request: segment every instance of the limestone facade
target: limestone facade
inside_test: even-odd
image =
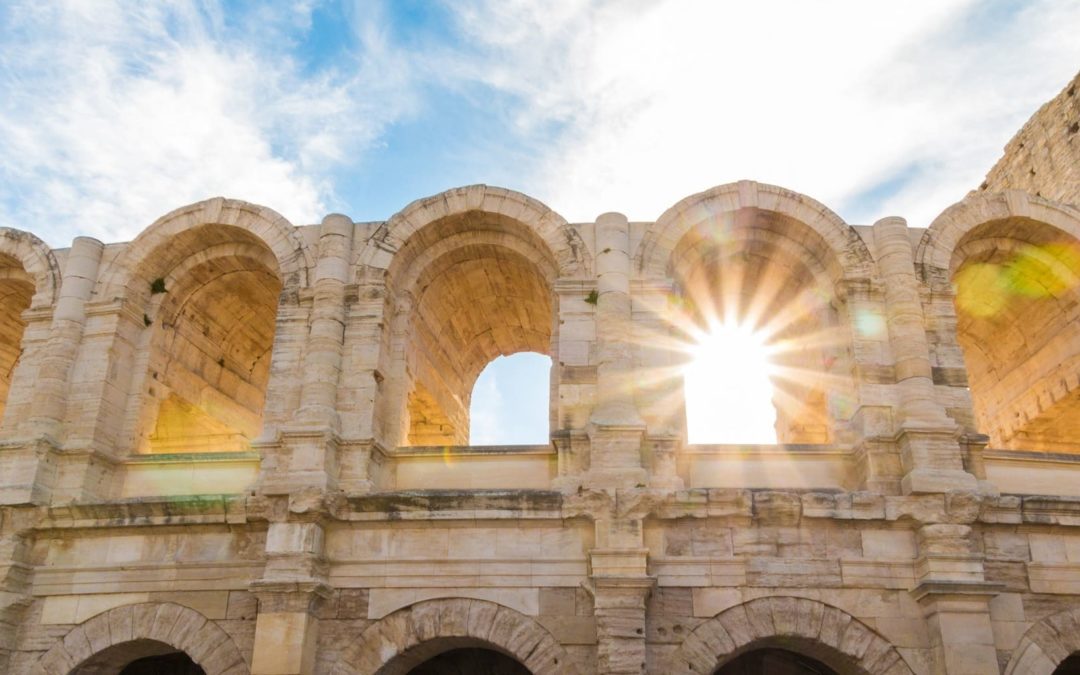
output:
[[[52,250],[27,231],[0,230],[0,371],[5,402],[0,437],[0,672],[44,674],[166,672],[133,668],[187,658],[208,675],[379,675],[435,672],[455,654],[509,663],[535,674],[712,673],[775,658],[807,659],[844,675],[1046,675],[1071,672],[1080,635],[1080,209],[1019,190],[975,192],[922,230],[893,217],[854,227],[811,197],[744,180],[688,197],[653,222],[631,222],[615,212],[575,225],[527,195],[479,184],[416,201],[385,222],[361,223],[333,214],[317,225],[295,226],[268,208],[220,198],[173,210],[125,245],[80,238],[67,250]],[[682,384],[687,329],[719,310],[771,324],[791,377],[774,379],[778,445],[688,444]],[[524,350],[551,356],[550,444],[506,447],[468,446],[471,385],[488,361]]]

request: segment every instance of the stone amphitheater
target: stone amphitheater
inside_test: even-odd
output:
[[[653,222],[631,222],[616,212],[573,225],[532,197],[478,184],[415,201],[385,222],[359,223],[335,213],[316,225],[295,226],[269,208],[220,197],[171,211],[129,243],[105,244],[81,236],[67,249],[51,249],[30,232],[0,229],[0,672],[19,674],[206,675],[660,674],[1061,675],[1080,672],[1080,208],[1080,77],[1021,129],[983,185],[922,228],[895,217],[853,226],[810,197],[750,180],[717,187],[681,200]],[[801,376],[775,379],[776,445],[689,444],[679,341],[721,303],[727,312],[779,317],[784,366]],[[531,351],[550,356],[550,443],[526,446],[469,446],[469,403],[475,378],[493,358]]]

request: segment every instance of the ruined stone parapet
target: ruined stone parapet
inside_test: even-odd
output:
[[[977,191],[994,193],[1009,190],[1019,190],[1054,201],[1080,206],[1080,72],[1054,99],[1042,106],[1005,146],[1004,154],[987,174]]]

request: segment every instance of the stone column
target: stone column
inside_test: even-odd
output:
[[[349,279],[349,257],[351,252],[354,225],[348,217],[338,214],[332,214],[325,217],[322,222],[318,249],[319,257],[314,280],[314,295],[311,328],[304,360],[304,375],[300,406],[295,418],[307,422],[316,422],[336,429],[338,425],[336,408],[337,390],[341,370],[345,320],[345,289]]]
[[[313,284],[313,302],[310,328],[303,361],[303,378],[299,406],[291,422],[281,428],[282,453],[281,464],[262,476],[262,490],[268,493],[290,492],[302,487],[333,488],[337,479],[337,453],[340,424],[336,407],[338,387],[342,366],[345,323],[345,292],[349,277],[349,258],[351,253],[354,225],[350,219],[340,214],[330,214],[322,220],[318,251],[318,259]]]
[[[963,470],[957,426],[946,414],[942,405],[936,400],[923,312],[914,265],[912,246],[906,222],[900,217],[887,217],[874,224],[873,229],[880,271],[884,282],[887,328],[894,361],[896,386],[899,396],[897,435],[904,473],[900,488],[905,492],[938,492],[953,489],[976,489],[975,478]]]
[[[38,373],[33,399],[32,414],[27,423],[35,433],[59,440],[67,406],[67,394],[70,375],[82,337],[86,319],[85,307],[93,291],[104,246],[101,242],[89,237],[77,237],[74,241],[66,262],[59,296],[55,309],[49,338]]]
[[[631,345],[632,327],[630,284],[631,261],[630,254],[629,225],[626,216],[616,213],[605,213],[596,220],[596,243],[597,297],[595,314],[597,346],[597,404],[591,415],[589,427],[591,466],[587,482],[595,486],[608,488],[633,487],[646,481],[646,472],[642,467],[641,448],[645,425],[636,408],[634,396],[635,376]]]
[[[9,465],[0,472],[7,478],[0,492],[0,503],[46,503],[53,499],[58,483],[67,486],[70,499],[84,498],[83,490],[88,484],[102,485],[102,476],[111,469],[111,464],[90,452],[84,451],[62,456],[60,450],[65,434],[65,421],[73,366],[81,343],[86,322],[86,304],[92,294],[104,245],[90,237],[78,237],[74,241],[65,266],[59,296],[53,311],[47,339],[40,350],[27,417],[20,423],[18,434],[27,443],[22,450],[8,455]]]

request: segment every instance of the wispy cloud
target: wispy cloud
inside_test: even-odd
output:
[[[975,3],[970,0],[936,0],[889,5],[848,0],[828,3],[797,2],[719,3],[667,0],[632,4],[564,2],[541,15],[533,3],[477,0],[457,5],[461,28],[480,49],[474,68],[489,86],[518,96],[518,118],[524,126],[554,119],[563,125],[532,179],[535,192],[573,220],[586,220],[605,210],[618,209],[637,219],[653,219],[681,196],[720,183],[747,177],[777,183],[819,198],[855,222],[891,214],[906,215],[913,225],[925,225],[938,212],[976,186],[1023,121],[1071,77],[1080,59],[1080,2]]]
[[[507,184],[541,198],[573,221],[614,209],[649,220],[686,194],[741,177],[776,183],[820,199],[854,223],[895,213],[920,226],[976,185],[1024,120],[1071,77],[1080,60],[1080,0],[1036,0],[1027,3],[926,0],[888,4],[846,0],[825,3],[572,0],[461,0],[414,4],[359,0],[237,4],[203,0],[133,3],[116,0],[40,3],[23,0],[0,5],[0,224],[30,229],[62,247],[78,232],[114,241],[132,237],[152,220],[178,206],[219,193],[267,204],[297,223],[312,222],[332,208],[363,218],[384,217],[426,191],[479,181]]]
[[[291,52],[311,28],[310,2],[272,10],[257,4],[246,16],[228,15],[215,4],[183,0],[170,3],[85,2],[11,4],[0,11],[0,87],[5,93],[0,108],[0,224],[33,230],[58,245],[66,245],[73,234],[90,234],[110,240],[129,238],[166,211],[198,199],[224,194],[270,205],[297,223],[314,221],[336,197],[330,172],[377,138],[384,127],[411,106],[408,80],[392,62],[394,55],[372,50],[338,54],[335,63],[310,71]]]

